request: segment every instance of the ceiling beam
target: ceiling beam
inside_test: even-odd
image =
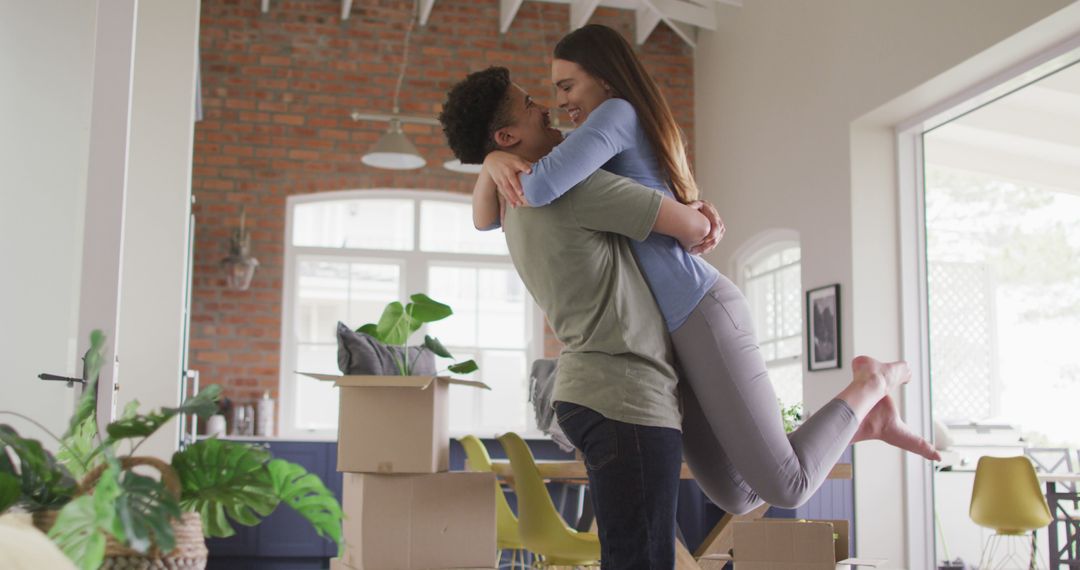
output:
[[[352,6],[352,0],[342,0],[341,15],[341,20],[347,20],[351,12]]]
[[[696,45],[697,35],[696,28],[675,20],[669,16],[662,10],[658,9],[655,0],[641,0],[641,7],[650,9],[658,15],[664,23],[678,35],[686,43],[693,49],[696,49]]]
[[[570,7],[570,30],[576,30],[586,25],[600,3],[600,0],[571,0]]]
[[[641,6],[635,10],[635,33],[637,45],[643,45],[654,30],[661,20],[659,14],[647,6]]]
[[[419,17],[419,22],[421,26],[426,26],[435,2],[435,0],[420,0],[420,4],[419,8],[420,12]]]
[[[665,19],[713,31],[717,30],[717,12],[715,4],[700,5],[680,0],[650,0],[651,4]]]
[[[500,0],[500,24],[499,28],[501,34],[506,34],[515,19],[516,15],[524,0]]]

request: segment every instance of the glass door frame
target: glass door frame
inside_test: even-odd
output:
[[[1080,35],[1076,35],[980,81],[951,97],[945,99],[895,127],[898,171],[901,280],[902,358],[908,361],[917,378],[930,379],[929,335],[923,137],[925,133],[1016,91],[1080,59]],[[904,463],[908,560],[911,567],[936,568],[936,528],[934,514],[933,465],[911,454],[904,454]],[[921,434],[932,434],[931,391],[929,382],[914,382],[906,388],[902,413],[908,424]]]

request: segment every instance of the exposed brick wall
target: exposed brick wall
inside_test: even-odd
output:
[[[445,171],[441,165],[452,157],[439,128],[406,124],[406,133],[429,162],[425,169],[400,173],[363,166],[359,158],[387,128],[384,123],[353,123],[350,111],[389,113],[411,1],[371,0],[355,4],[349,20],[341,21],[339,0],[273,0],[268,14],[261,13],[256,0],[202,0],[201,71],[204,119],[196,125],[194,159],[196,235],[190,366],[201,371],[202,382],[223,384],[226,396],[240,401],[256,398],[269,389],[277,398],[282,302],[286,195],[365,188],[442,189],[453,192],[471,192],[474,177]],[[408,72],[402,89],[401,104],[403,114],[436,116],[448,89],[469,72],[494,64],[510,67],[514,79],[542,103],[553,106],[548,63],[551,47],[568,29],[568,5],[526,1],[506,36],[498,34],[499,3],[495,0],[436,0],[427,26],[414,29]],[[693,140],[693,60],[691,50],[662,23],[639,52],[663,89],[689,139]],[[230,230],[238,225],[241,206],[246,206],[254,253],[261,263],[249,291],[227,290],[219,263],[225,255]],[[600,8],[591,21],[614,26],[633,38],[633,12]],[[557,342],[550,338],[546,350],[557,351]]]

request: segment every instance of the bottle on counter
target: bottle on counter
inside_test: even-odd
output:
[[[255,436],[274,436],[274,415],[275,403],[274,399],[270,396],[268,389],[257,403]]]

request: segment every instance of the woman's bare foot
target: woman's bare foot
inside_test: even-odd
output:
[[[886,395],[878,404],[874,406],[862,422],[853,438],[852,443],[873,439],[877,439],[899,448],[919,455],[931,460],[940,461],[941,457],[929,442],[915,434],[901,419],[897,410],[895,402],[890,395]]]
[[[910,382],[912,376],[910,368],[905,361],[882,362],[865,355],[856,357],[852,362],[854,380],[872,383],[880,387],[885,395],[890,393],[898,387]]]

